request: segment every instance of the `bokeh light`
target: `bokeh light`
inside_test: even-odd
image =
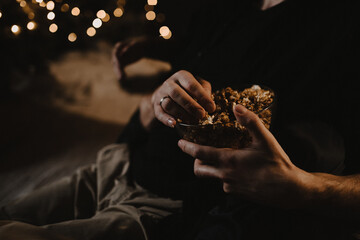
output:
[[[101,19],[97,18],[95,20],[94,18],[92,25],[96,28],[100,28],[102,26],[102,22]]]
[[[148,5],[157,5],[157,0],[148,0]]]
[[[12,24],[11,31],[14,35],[19,35],[21,32],[21,28],[17,25],[13,25]]]
[[[90,27],[86,30],[88,31],[86,32],[88,36],[92,37],[95,36],[96,32],[96,29],[94,27]]]
[[[55,6],[55,3],[53,1],[49,1],[46,5],[47,10],[51,11],[54,10]]]
[[[121,17],[123,14],[123,10],[120,8],[116,8],[113,13],[115,17]]]
[[[103,10],[99,10],[96,15],[97,17],[101,19],[105,18],[106,14],[107,13]]]
[[[74,33],[70,33],[68,36],[68,40],[71,42],[75,42],[77,39],[77,35]]]
[[[65,5],[64,3],[61,7],[61,11],[63,12],[67,12],[69,9],[69,5],[65,3]]]
[[[58,29],[58,26],[54,23],[49,26],[49,30],[51,33],[55,33]]]
[[[154,20],[156,17],[156,13],[153,11],[148,11],[146,14],[146,19],[150,21]]]
[[[78,16],[80,13],[80,9],[78,7],[74,7],[71,11],[71,14],[74,16]]]
[[[27,28],[29,30],[34,30],[36,27],[37,26],[35,22],[34,21],[30,21],[29,23],[28,21]]]
[[[50,12],[47,14],[47,18],[50,20],[54,20],[55,18],[55,13],[54,12]]]

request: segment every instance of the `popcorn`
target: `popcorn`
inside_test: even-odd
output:
[[[271,112],[265,113],[264,109],[271,105],[274,99],[274,93],[270,90],[266,90],[262,89],[259,85],[254,85],[250,88],[244,89],[243,91],[239,92],[229,87],[219,90],[212,94],[212,97],[215,102],[216,106],[215,112],[210,114],[207,112],[205,118],[201,119],[199,122],[200,125],[216,124],[221,124],[230,123],[235,126],[236,119],[233,113],[233,107],[238,104],[244,105],[247,109],[259,114],[259,116],[262,120],[267,128],[271,127],[270,126],[271,118]]]
[[[195,143],[217,147],[238,148],[242,148],[247,146],[251,143],[251,139],[250,135],[245,127],[238,123],[233,113],[233,107],[238,104],[245,106],[248,109],[258,114],[258,115],[266,127],[269,129],[271,121],[272,113],[270,106],[274,100],[274,91],[262,89],[259,85],[254,85],[250,88],[247,88],[240,92],[236,91],[229,87],[219,90],[212,94],[212,97],[216,105],[216,110],[211,114],[207,112],[205,117],[199,120],[198,125],[179,125],[178,128],[184,139]]]

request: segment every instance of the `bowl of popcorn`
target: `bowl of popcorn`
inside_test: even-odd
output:
[[[212,95],[212,97],[216,105],[216,110],[212,113],[206,112],[206,116],[202,119],[199,120],[197,124],[191,124],[184,122],[179,119],[176,127],[181,137],[186,140],[199,144],[223,148],[243,148],[247,146],[251,143],[251,138],[246,128],[239,123],[236,119],[233,112],[233,107],[238,104],[245,106],[248,109],[256,113],[267,128],[270,128],[275,102],[275,96],[274,91],[266,87],[257,85],[253,85],[240,91],[234,90],[230,87],[215,91]]]

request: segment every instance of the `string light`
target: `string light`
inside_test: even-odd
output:
[[[29,14],[28,12],[28,18],[31,20],[35,18],[35,16],[34,12],[30,12]]]
[[[104,22],[106,22],[110,21],[110,15],[106,13],[105,17],[101,20]]]
[[[50,20],[53,20],[55,17],[55,13],[54,12],[50,12],[47,14],[47,18]]]
[[[170,33],[170,29],[166,26],[162,26],[159,30],[161,36],[166,36]]]
[[[53,1],[49,1],[46,5],[47,10],[51,11],[54,10],[55,6],[55,3]]]
[[[97,17],[101,19],[105,18],[106,14],[107,13],[103,10],[99,10],[96,15]]]
[[[34,30],[36,27],[36,23],[33,21],[29,21],[31,22],[28,22],[27,26],[28,30]]]
[[[86,30],[88,31],[86,32],[88,36],[92,37],[95,36],[96,32],[96,29],[94,27],[90,27]]]
[[[71,14],[74,16],[78,16],[80,13],[80,9],[78,7],[74,7],[71,11]]]
[[[21,28],[17,25],[12,25],[11,30],[14,35],[19,35],[21,32]]]
[[[23,0],[24,1],[22,1],[18,4],[20,4],[20,8],[21,6],[22,8],[26,6],[27,4],[27,2]]]
[[[153,11],[148,11],[146,14],[146,19],[150,21],[154,20],[156,17],[156,13]]]
[[[121,17],[123,14],[123,10],[120,8],[116,8],[113,13],[115,17]]]
[[[165,40],[166,38],[166,40],[171,38],[172,37],[172,33],[173,32],[169,31],[168,35],[164,36],[162,36]]]
[[[97,18],[93,21],[92,25],[96,28],[100,28],[102,26],[102,22],[101,19]]]
[[[0,10],[0,18],[2,18],[2,12]]]
[[[58,29],[58,26],[54,23],[49,26],[49,30],[51,33],[55,33]]]
[[[148,5],[157,5],[157,0],[148,0],[147,3],[148,1]]]
[[[77,38],[77,35],[74,33],[70,33],[68,36],[68,40],[71,42],[75,42]]]
[[[16,0],[19,5],[28,18],[28,22],[23,24],[13,25],[11,27],[11,32],[15,35],[19,35],[25,28],[31,31],[41,27],[42,22],[34,21],[36,12],[38,10],[37,3],[41,7],[45,8],[49,11],[47,14],[47,19],[51,21],[60,16],[57,11],[66,12],[70,11],[71,15],[75,16],[79,16],[81,11],[79,7],[70,7],[67,0]],[[104,8],[96,12],[96,17],[93,21],[91,26],[86,29],[87,36],[92,37],[97,34],[97,29],[101,27],[105,23],[111,20],[109,9]],[[154,9],[158,3],[158,0],[147,0],[144,8],[146,12],[146,19],[150,21],[156,20],[160,24],[165,21],[165,15],[154,11]],[[124,7],[126,3],[126,0],[116,0],[117,7],[113,11],[113,16],[118,18],[124,16]],[[161,38],[168,39],[172,38],[172,33],[167,26],[162,26],[159,30]],[[53,22],[49,27],[49,32],[55,33],[59,30],[59,26]],[[66,36],[70,42],[77,41],[78,36],[73,32]],[[90,18],[89,14],[85,10],[84,17]],[[0,18],[3,18],[3,12],[0,11]]]
[[[69,9],[69,5],[65,3],[65,5],[64,3],[61,7],[61,11],[63,12],[67,12]]]

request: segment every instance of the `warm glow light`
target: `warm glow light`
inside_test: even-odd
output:
[[[68,36],[68,40],[71,42],[75,42],[77,38],[77,35],[74,33],[70,33]]]
[[[106,13],[105,17],[103,18],[102,19],[103,22],[108,22],[110,19],[110,15]]]
[[[95,28],[100,28],[102,26],[102,22],[101,19],[97,18],[92,22],[94,23],[92,23]]]
[[[43,1],[39,3],[39,6],[42,7],[46,7],[46,3]]]
[[[123,10],[120,8],[116,8],[113,13],[115,17],[121,17],[123,14]]]
[[[157,5],[157,0],[148,0],[148,5]]]
[[[170,33],[170,29],[166,26],[162,26],[159,30],[160,34],[162,37],[166,36]]]
[[[69,5],[67,4],[63,4],[61,7],[61,11],[63,12],[67,12],[69,9]]]
[[[49,30],[51,33],[55,33],[58,29],[58,26],[54,23],[49,26]]]
[[[169,33],[165,36],[161,36],[165,39],[170,39],[172,37],[172,33],[170,30]]]
[[[106,14],[107,13],[103,10],[99,10],[96,15],[97,17],[101,19],[105,18]]]
[[[53,1],[49,1],[46,5],[46,8],[50,11],[52,11],[55,7],[55,3]]]
[[[37,3],[39,3],[43,2],[43,0],[36,0]]]
[[[0,19],[2,16],[2,12],[0,10]]]
[[[146,13],[146,19],[150,21],[154,20],[156,17],[156,13],[154,11],[150,11]]]
[[[30,12],[28,15],[28,18],[31,20],[35,18],[35,16],[34,12]]]
[[[36,27],[36,23],[32,21],[30,21],[27,25],[28,30],[34,30]]]
[[[50,12],[47,14],[47,18],[50,20],[53,20],[55,17],[55,13],[54,12]]]
[[[87,30],[87,35],[91,37],[93,37],[96,33],[96,29],[92,27],[89,27]]]
[[[71,11],[71,14],[74,16],[78,16],[80,13],[80,9],[78,7],[74,7]]]
[[[23,1],[20,2],[20,7],[25,7],[27,4],[27,2],[23,0]]]
[[[12,30],[13,34],[17,35],[20,34],[21,30],[21,29],[18,25],[14,25],[11,27],[11,32]]]

